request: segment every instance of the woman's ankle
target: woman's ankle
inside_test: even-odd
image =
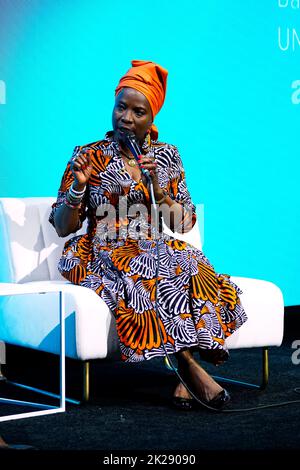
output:
[[[186,349],[188,350],[178,351],[180,352],[176,353],[176,356],[178,363],[179,366],[183,366],[188,365],[194,362],[195,360],[190,350]]]

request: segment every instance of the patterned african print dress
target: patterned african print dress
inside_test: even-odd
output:
[[[187,243],[165,234],[155,241],[151,213],[151,200],[147,185],[143,180],[135,181],[127,171],[117,142],[113,138],[113,133],[108,133],[103,140],[84,146],[92,150],[92,174],[79,212],[80,222],[78,230],[87,217],[87,234],[71,237],[66,243],[58,267],[60,273],[71,282],[94,290],[105,301],[115,316],[123,361],[137,362],[165,355],[165,350],[171,354],[183,349],[192,347],[204,352],[213,349],[218,350],[225,360],[228,355],[225,339],[246,321],[246,315],[238,296],[242,293],[227,275],[216,273],[212,265],[200,250]],[[181,158],[175,146],[154,141],[148,145],[145,140],[143,151],[156,159],[159,185],[168,191],[171,197],[185,208],[191,228],[196,221],[195,209],[187,188]],[[65,202],[66,193],[73,181],[69,160],[49,220],[54,225],[54,211]],[[159,249],[159,270],[157,274],[157,259],[156,242]],[[75,147],[73,157],[83,147]],[[108,217],[108,212],[113,213],[113,217]],[[135,210],[141,208],[140,213]]]

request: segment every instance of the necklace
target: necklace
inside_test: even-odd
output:
[[[136,166],[137,164],[137,163],[134,157],[132,156],[130,156],[123,151],[121,150],[122,155],[124,155],[128,161],[128,164],[132,167]]]

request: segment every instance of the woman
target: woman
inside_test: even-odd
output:
[[[133,61],[130,69],[121,79],[116,89],[113,113],[113,131],[107,133],[104,139],[82,147],[76,147],[64,173],[56,202],[49,219],[59,235],[64,237],[78,230],[87,216],[88,222],[87,234],[74,237],[67,241],[58,267],[62,275],[71,282],[93,289],[107,304],[115,315],[123,361],[136,362],[175,352],[178,362],[178,369],[191,390],[204,402],[215,408],[220,408],[230,400],[229,394],[206,373],[193,356],[193,351],[199,351],[201,358],[218,365],[229,357],[224,340],[247,319],[239,298],[240,291],[226,275],[217,274],[201,251],[188,244],[166,235],[160,236],[158,243],[160,256],[158,278],[156,282],[157,253],[151,211],[151,200],[148,181],[143,172],[148,171],[152,180],[155,199],[165,223],[173,230],[187,232],[196,222],[195,208],[187,188],[181,159],[176,147],[157,141],[158,133],[152,121],[164,102],[168,72],[153,62]],[[191,409],[194,403],[187,389],[180,382],[174,391],[173,403],[183,409]],[[142,151],[137,164],[125,137],[134,134]]]

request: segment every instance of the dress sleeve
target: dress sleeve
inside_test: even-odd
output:
[[[186,182],[185,173],[180,155],[176,147],[174,147],[174,151],[173,153],[171,167],[169,171],[169,181],[168,188],[171,198],[183,206],[183,215],[181,223],[176,226],[176,232],[181,233],[189,232],[192,228],[196,222],[196,208],[192,201]]]
[[[49,217],[49,221],[54,227],[54,218],[55,212],[64,202],[66,198],[66,194],[72,183],[73,183],[74,179],[70,166],[72,158],[77,154],[82,147],[76,146],[64,172],[58,192],[57,199],[52,205],[52,209]],[[83,222],[87,215],[86,211],[87,207],[87,195],[88,191],[86,191],[79,210],[79,221],[78,226],[75,231],[79,230],[82,226]]]

